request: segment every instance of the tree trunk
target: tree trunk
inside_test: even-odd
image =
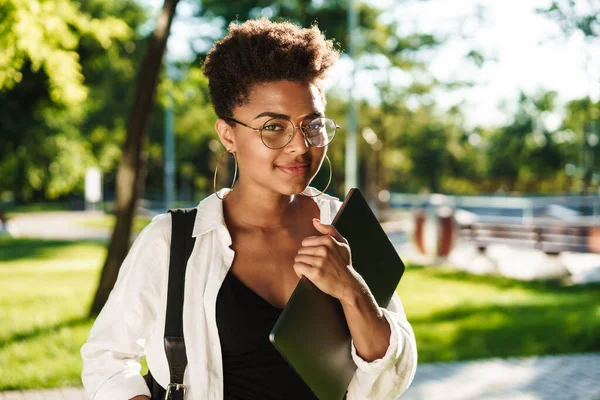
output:
[[[153,34],[149,39],[149,46],[140,69],[133,105],[131,109],[127,127],[127,134],[116,178],[116,200],[115,204],[116,222],[111,239],[106,260],[102,270],[100,280],[90,312],[90,316],[96,316],[105,304],[118,276],[119,269],[128,252],[132,225],[137,203],[143,192],[145,175],[147,130],[150,122],[152,107],[154,100],[158,78],[167,41],[178,0],[164,0],[162,11],[159,17]]]

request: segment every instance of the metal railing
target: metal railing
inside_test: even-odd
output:
[[[468,211],[477,216],[478,220],[496,222],[520,223],[548,218],[576,222],[587,221],[588,224],[600,225],[600,196],[530,196],[526,197],[508,196],[451,196],[435,194],[427,195],[392,193],[389,202],[391,208],[405,208],[446,206],[456,209]]]

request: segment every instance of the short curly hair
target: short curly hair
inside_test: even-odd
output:
[[[323,94],[320,82],[339,57],[339,53],[332,40],[326,40],[317,26],[302,28],[288,22],[273,22],[265,18],[250,20],[243,23],[230,23],[228,35],[216,43],[208,53],[204,65],[204,73],[208,79],[211,102],[217,115],[221,118],[231,118],[234,108],[246,103],[254,84],[284,80],[315,83]]]

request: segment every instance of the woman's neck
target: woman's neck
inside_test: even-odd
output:
[[[268,191],[264,189],[256,188],[250,188],[235,184],[234,190],[229,192],[224,200],[224,208],[227,220],[241,227],[271,229],[287,228],[294,219],[298,211],[300,196],[293,195],[289,196]]]

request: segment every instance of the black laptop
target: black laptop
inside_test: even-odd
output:
[[[270,340],[280,353],[302,378],[320,400],[341,400],[344,396],[357,368],[351,357],[351,337],[340,302],[336,299],[322,292],[306,278],[302,278],[280,316],[270,334]],[[348,240],[352,253],[353,267],[364,279],[380,306],[387,307],[405,269],[404,264],[361,193],[358,189],[351,189],[345,199],[333,222],[340,234]]]

